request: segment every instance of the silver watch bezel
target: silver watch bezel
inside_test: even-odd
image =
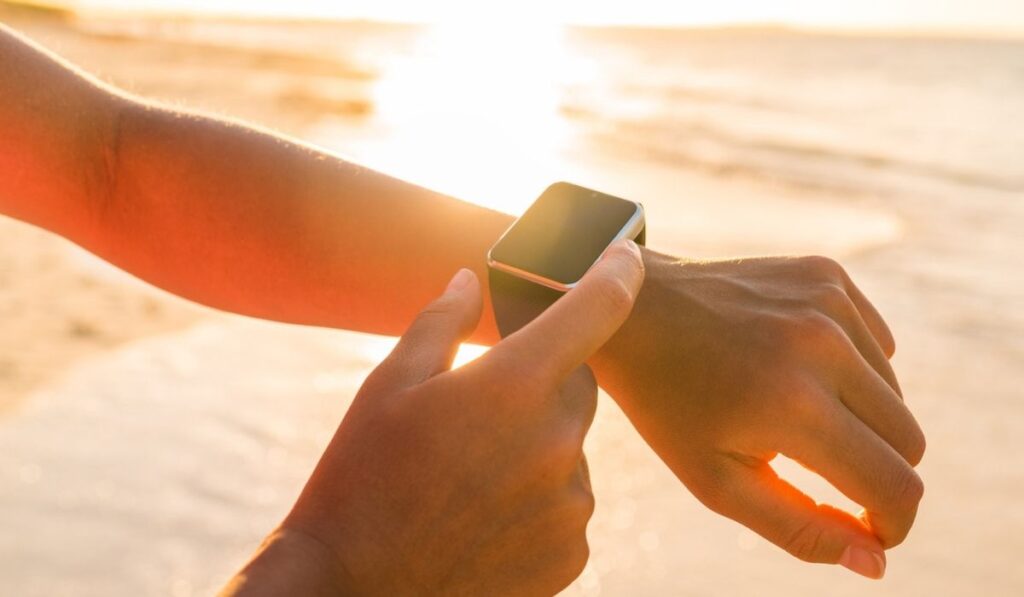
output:
[[[521,218],[517,218],[515,222],[504,232],[488,251],[487,256],[487,266],[492,268],[558,291],[567,292],[578,285],[579,280],[566,284],[513,266],[496,260],[492,257],[492,252],[515,227]],[[587,271],[600,260],[608,246],[623,238],[636,239],[645,226],[645,212],[642,204],[630,201],[636,206],[636,210],[614,237],[610,241],[606,247]]]

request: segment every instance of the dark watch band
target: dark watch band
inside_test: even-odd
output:
[[[505,337],[513,333],[530,322],[565,293],[524,279],[494,268],[489,268],[489,282],[491,299],[497,325],[501,337]],[[640,230],[634,241],[640,245],[644,245],[646,238],[646,226]]]

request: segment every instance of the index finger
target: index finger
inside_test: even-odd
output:
[[[492,361],[513,363],[517,370],[527,371],[548,381],[560,382],[607,342],[628,318],[644,278],[643,262],[638,246],[631,241],[623,240],[611,245],[599,261],[587,272],[579,283],[533,321],[508,337],[491,349],[485,358]]]
[[[892,358],[895,352],[895,341],[892,332],[878,310],[857,286],[849,275],[844,271],[842,277],[843,286],[847,293],[859,312],[865,324],[887,358]]]
[[[792,434],[781,451],[817,472],[848,497],[866,509],[866,521],[886,549],[897,545],[905,538],[913,524],[923,491],[923,482],[908,462],[887,443],[845,408],[839,406],[832,411],[832,415],[822,418],[813,428]]]

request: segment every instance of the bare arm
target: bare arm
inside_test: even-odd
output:
[[[6,32],[0,32],[0,57],[14,69],[0,76],[0,99],[15,108],[0,110],[0,130],[13,132],[0,138],[0,211],[60,233],[115,264],[167,290],[214,307],[263,318],[397,335],[459,267],[469,267],[486,280],[484,254],[512,218],[384,175],[299,143],[249,126],[166,109],[120,95]],[[475,339],[490,343],[497,337],[491,316],[486,317]]]
[[[74,71],[67,63],[18,37],[0,25],[0,212],[69,236],[84,237],[86,229],[95,224],[91,207],[105,199],[110,171],[109,149],[116,107],[113,97],[95,81]]]
[[[468,267],[485,281],[484,253],[512,218],[376,173],[285,138],[238,124],[171,111],[128,98],[98,84],[7,32],[0,33],[0,211],[60,233],[137,275],[182,296],[220,308],[271,319],[398,335],[459,267]],[[826,258],[774,258],[691,263],[647,250],[642,254],[648,274],[631,316],[609,343],[589,361],[599,382],[616,400],[644,438],[687,487],[710,508],[745,525],[803,560],[842,564],[868,577],[881,577],[885,567],[884,550],[903,542],[912,525],[924,487],[914,468],[924,453],[924,436],[905,403],[889,360],[896,346],[883,319],[838,263]],[[787,454],[817,471],[865,510],[861,518],[817,503],[777,477],[769,464],[776,453]],[[473,341],[492,343],[497,337],[484,287],[484,316]]]

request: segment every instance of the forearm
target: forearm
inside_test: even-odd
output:
[[[123,106],[117,123],[115,176],[96,231],[75,239],[110,261],[167,290],[208,305],[260,318],[397,335],[460,267],[472,268],[485,280],[485,251],[510,222],[511,217],[404,182],[276,135],[239,124],[133,103]],[[492,320],[487,317],[475,340],[488,343],[496,337]]]
[[[108,146],[114,107],[110,93],[101,84],[55,56],[32,44],[0,24],[0,213],[27,221],[65,235],[87,225],[93,204],[102,198],[109,171],[109,157],[101,149]]]
[[[263,318],[397,335],[459,267],[470,267],[486,280],[484,255],[511,217],[403,182],[277,135],[240,124],[150,105],[117,92],[9,31],[0,29],[0,212],[52,230],[146,280],[179,295],[218,308]],[[486,316],[475,339],[487,343],[497,338],[492,319]]]
[[[421,306],[439,291],[457,268],[469,267],[487,281],[485,254],[513,218],[378,173],[292,140],[245,125],[156,106],[120,94],[12,34],[0,31],[0,53],[9,67],[0,74],[0,91],[8,101],[0,113],[0,123],[10,134],[0,137],[0,211],[60,233],[139,277],[183,297],[221,309],[268,319],[394,335],[400,333]],[[491,344],[497,337],[486,290],[484,316],[474,341]]]

